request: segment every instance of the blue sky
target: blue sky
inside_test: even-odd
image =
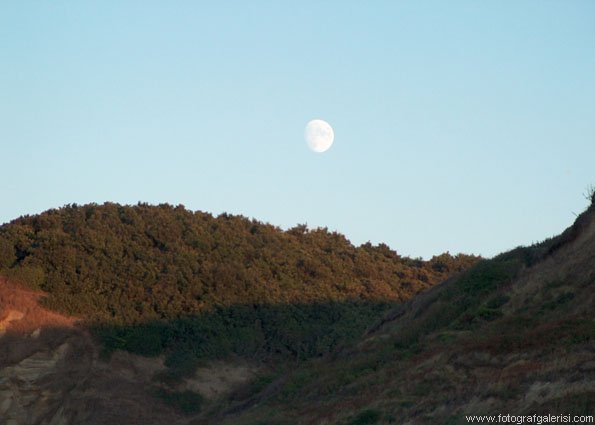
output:
[[[588,203],[582,195],[595,178],[595,2],[589,1],[410,1],[322,1],[280,2],[276,1],[222,2],[99,1],[95,2],[3,2],[0,12],[0,222],[71,203],[103,202],[184,204],[188,209],[239,214],[287,228],[301,222],[342,232],[355,244],[384,242],[403,255],[428,257],[446,251],[490,255],[560,233]],[[304,125],[313,118],[325,119],[334,127],[335,144],[321,155],[308,150],[303,138]]]

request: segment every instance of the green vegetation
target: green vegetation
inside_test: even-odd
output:
[[[96,334],[100,336],[107,352],[117,349],[123,349],[145,356],[154,356],[167,352],[166,364],[179,371],[181,376],[190,372],[196,367],[198,359],[223,358],[231,354],[252,358],[265,358],[277,356],[301,359],[321,356],[360,337],[370,324],[395,304],[388,303],[351,302],[347,301],[298,305],[256,305],[220,307],[210,312],[191,317],[129,325],[98,325],[94,327]]]
[[[595,328],[592,314],[593,248],[583,239],[573,244],[592,221],[593,208],[561,235],[529,247],[520,247],[489,260],[444,254],[426,262],[401,257],[384,245],[354,247],[341,235],[322,229],[308,231],[304,225],[286,231],[241,217],[190,212],[181,207],[139,205],[134,207],[109,205],[70,206],[33,217],[25,217],[0,227],[0,271],[48,292],[47,306],[83,317],[103,343],[106,355],[118,348],[147,356],[163,355],[167,368],[153,377],[152,387],[159,397],[182,412],[196,413],[195,423],[209,423],[210,414],[220,415],[222,423],[230,425],[321,423],[341,425],[403,423],[462,423],[468,403],[524,406],[525,393],[537,382],[577,382],[591,357]],[[215,358],[258,364],[255,378],[220,399],[203,401],[195,394],[181,391],[180,381]],[[579,411],[590,411],[592,393],[560,394],[553,400],[558,411],[568,403]],[[447,281],[407,303],[402,302],[446,277]],[[531,409],[544,408],[539,398]]]
[[[582,238],[578,245],[573,243],[592,222],[594,212],[593,208],[578,218],[576,224],[559,236],[528,247],[520,247],[489,260],[483,260],[438,287],[419,295],[411,302],[399,305],[368,330],[366,337],[324,357],[303,362],[282,381],[277,381],[278,388],[275,394],[249,412],[249,418],[263,418],[275,411],[277,417],[298,419],[308,423],[323,423],[340,425],[384,423],[461,424],[470,405],[489,400],[493,412],[506,406],[559,414],[572,405],[579,412],[592,413],[593,392],[586,386],[571,395],[563,391],[565,382],[581,382],[589,366],[595,333],[592,309],[592,290],[595,276],[592,271],[593,241]],[[530,406],[526,406],[527,392],[545,382],[561,383],[559,388],[551,385],[551,391],[560,391],[554,399],[538,399]]]
[[[483,323],[492,321],[502,316],[502,307],[511,299],[504,292],[523,269],[531,266],[546,253],[555,240],[548,240],[542,243],[529,247],[521,247],[498,256],[490,260],[482,260],[475,264],[453,281],[447,283],[438,297],[417,312],[415,323],[402,330],[395,344],[398,347],[410,350],[410,347],[416,347],[420,339],[424,336],[441,329],[459,330],[470,330],[478,327]],[[560,299],[556,301],[556,305],[568,300],[570,296],[566,295]]]
[[[156,395],[166,403],[187,415],[198,413],[201,409],[203,398],[197,393],[190,391],[171,391],[163,389],[159,389]]]
[[[262,304],[283,304],[354,300],[402,301],[454,273],[466,268],[478,259],[471,256],[442,254],[427,262],[402,257],[383,244],[355,247],[342,235],[323,229],[308,230],[303,224],[287,231],[243,217],[223,214],[216,218],[206,213],[188,211],[183,207],[138,205],[128,206],[107,203],[103,205],[69,206],[30,217],[26,216],[0,227],[0,273],[18,276],[48,292],[47,305],[65,313],[82,315],[86,320],[107,323],[128,324],[167,319],[209,311],[219,306]]]
[[[243,217],[223,214],[216,218],[206,213],[189,211],[181,206],[139,204],[130,207],[107,203],[103,205],[71,205],[34,216],[26,216],[0,227],[0,273],[47,292],[46,307],[80,317],[90,324],[105,345],[105,355],[117,348],[148,356],[167,355],[168,379],[191,373],[201,359],[220,358],[232,354],[258,359],[278,356],[302,359],[320,356],[359,337],[377,318],[400,302],[476,262],[477,257],[443,254],[427,262],[402,257],[383,244],[355,247],[342,235],[323,229],[309,230],[302,224],[287,231]]]
[[[349,420],[349,425],[370,425],[378,423],[382,416],[380,412],[376,410],[372,409],[366,409],[360,413],[350,421]]]

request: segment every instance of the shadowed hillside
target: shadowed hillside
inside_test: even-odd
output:
[[[280,377],[259,395],[253,395],[240,413],[231,408],[224,423],[229,425],[284,424],[466,424],[466,415],[546,415],[593,415],[595,408],[595,209],[594,202],[589,209],[578,217],[574,224],[559,236],[529,247],[521,247],[488,260],[481,261],[463,274],[434,287],[398,307],[371,328],[363,339],[351,347],[336,351],[325,358],[311,361],[296,370],[288,377]]]

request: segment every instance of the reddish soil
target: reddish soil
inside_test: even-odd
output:
[[[28,333],[33,332],[37,329],[47,327],[72,328],[78,319],[73,317],[67,317],[48,310],[39,305],[39,301],[43,294],[42,292],[29,290],[10,282],[5,279],[0,277],[0,329],[4,326],[7,331],[17,333]]]

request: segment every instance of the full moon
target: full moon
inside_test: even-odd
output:
[[[309,148],[313,151],[319,153],[327,151],[333,143],[334,139],[334,132],[331,126],[326,121],[318,119],[314,119],[307,123],[305,129],[304,136]]]

